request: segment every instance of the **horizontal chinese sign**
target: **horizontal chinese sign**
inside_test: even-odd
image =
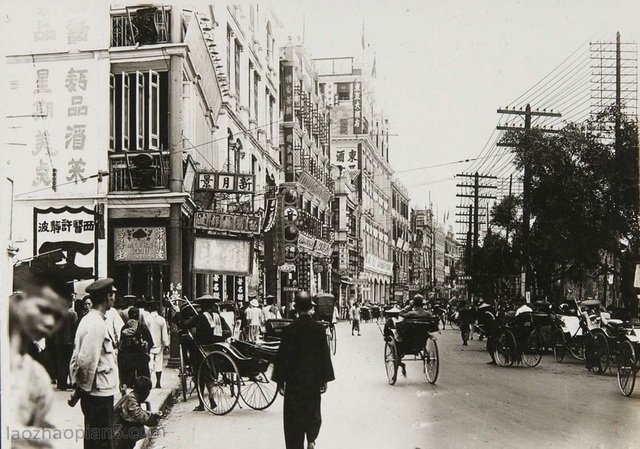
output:
[[[74,208],[66,206],[61,208],[52,208],[44,209],[34,208],[35,237],[34,242],[34,256],[48,254],[59,268],[66,281],[92,279],[96,271],[97,263],[97,251],[95,227],[95,214],[93,210],[85,207]]]
[[[194,228],[198,229],[209,230],[228,231],[241,233],[260,234],[260,216],[256,215],[249,215],[231,214],[219,212],[207,211],[197,211],[194,217]]]
[[[167,241],[166,228],[162,227],[121,227],[119,228],[114,228],[114,261],[138,262],[157,261],[167,261]]]
[[[200,172],[197,179],[196,190],[205,191],[223,192],[228,193],[238,193],[251,194],[255,193],[255,175],[231,173],[206,173]]]

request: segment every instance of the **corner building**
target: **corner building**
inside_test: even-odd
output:
[[[45,258],[62,266],[66,277],[75,284],[76,295],[82,297],[86,285],[101,276],[114,277],[119,293],[155,298],[191,298],[206,292],[227,300],[243,300],[251,289],[264,294],[264,227],[267,223],[265,192],[281,180],[278,116],[279,106],[278,55],[280,27],[275,15],[256,6],[202,5],[197,9],[173,5],[133,3],[116,7],[96,3],[78,5],[62,14],[53,6],[28,2],[7,8],[7,32],[25,37],[6,54],[8,109],[13,131],[6,141],[16,143],[8,153],[9,164],[22,175],[14,179],[13,239],[16,243],[17,259]]]

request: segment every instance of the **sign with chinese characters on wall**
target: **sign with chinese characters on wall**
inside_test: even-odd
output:
[[[22,198],[51,197],[55,191],[64,196],[77,196],[96,192],[96,183],[88,181],[89,177],[97,175],[101,162],[105,164],[104,150],[109,128],[104,126],[104,118],[108,116],[108,97],[110,65],[108,58],[101,58],[80,51],[109,48],[109,4],[76,4],[64,10],[50,2],[11,2],[5,5],[7,35],[18,36],[6,49],[6,54],[26,55],[58,51],[66,56],[57,58],[9,58],[2,76],[7,82],[7,88],[3,91],[6,116],[9,122],[6,140],[10,144],[8,157],[20,167],[21,176],[14,178],[15,193]]]
[[[332,152],[331,156],[332,158],[332,165],[341,166],[348,169],[358,169],[358,148],[335,148]]]
[[[284,128],[284,162],[285,182],[295,182],[295,165],[293,145],[294,138],[293,129],[291,128]]]
[[[5,55],[17,54],[21,55],[51,52],[65,52],[77,50],[103,49],[109,47],[110,37],[110,2],[27,2],[3,2],[3,26],[7,32],[7,36],[20,36],[20,39],[12,39],[11,44],[5,48]]]
[[[116,227],[114,230],[114,260],[120,262],[159,262],[167,260],[167,236],[165,227]]]
[[[93,210],[85,207],[74,208],[66,206],[62,208],[34,209],[34,255],[50,254],[51,259],[62,268],[62,273],[66,280],[82,280],[95,278],[97,271],[97,245],[95,229],[95,214]]]
[[[99,162],[104,159],[97,156],[104,153],[104,130],[100,130],[105,111],[99,112],[102,103],[99,99],[104,90],[99,80],[97,63],[93,59],[82,60],[42,61],[28,64],[8,64],[7,76],[9,80],[7,115],[15,118],[11,122],[20,128],[10,139],[17,145],[13,158],[21,165],[21,176],[16,178],[16,194],[28,197],[49,197],[55,192],[67,196],[82,195],[96,190],[95,182],[88,182],[91,176],[96,177],[100,167]]]
[[[363,130],[362,129],[362,84],[360,81],[354,81],[353,90],[353,134],[362,134]]]
[[[283,95],[283,102],[284,122],[290,122],[294,120],[294,85],[293,66],[284,66],[282,68],[281,75]]]
[[[194,214],[194,228],[204,230],[227,231],[242,233],[256,234],[260,233],[260,216],[256,215],[238,214],[230,214],[221,212],[207,211],[199,211]]]
[[[205,191],[210,191],[230,193],[253,194],[255,191],[255,175],[230,173],[206,173],[200,172],[198,175],[198,181],[196,186],[196,190]]]

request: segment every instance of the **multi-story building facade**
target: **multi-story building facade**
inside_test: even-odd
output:
[[[293,290],[298,289],[308,291],[312,294],[332,291],[332,264],[333,246],[331,202],[334,194],[334,181],[331,176],[329,126],[329,109],[318,91],[318,77],[311,59],[303,46],[290,40],[280,49],[280,74],[282,106],[280,112],[280,136],[284,176],[277,195],[277,220],[273,235],[272,257],[267,257],[270,274],[274,272],[282,287],[282,296],[288,304],[293,298]]]
[[[393,256],[391,252],[392,227],[391,212],[391,183],[392,171],[389,161],[388,124],[374,100],[371,68],[349,57],[316,59],[315,63],[319,74],[319,93],[333,102],[331,117],[331,163],[340,170],[359,170],[359,175],[354,179],[358,200],[356,233],[358,237],[355,248],[349,247],[347,251],[354,250],[359,254],[357,279],[352,278],[348,272],[340,271],[341,281],[351,289],[350,293],[366,301],[380,303],[388,300],[393,279]],[[338,251],[345,251],[344,242],[338,242]]]
[[[234,6],[203,6],[200,11],[173,6],[133,4],[120,8],[105,6],[80,6],[64,16],[54,13],[54,6],[23,5],[9,11],[10,26],[19,27],[24,38],[7,55],[9,91],[14,97],[8,115],[14,117],[16,151],[10,160],[24,174],[14,182],[15,202],[14,229],[20,236],[20,259],[48,254],[75,284],[76,293],[82,294],[87,283],[100,276],[113,276],[120,293],[158,299],[169,294],[194,297],[206,292],[224,299],[242,299],[251,287],[258,293],[265,289],[261,274],[263,247],[261,236],[266,187],[275,185],[281,174],[277,122],[279,102],[277,18],[254,7],[242,10]]]
[[[411,248],[414,238],[414,233],[411,228],[409,212],[409,193],[405,186],[401,184],[399,180],[395,179],[392,183],[392,197],[391,201],[392,211],[392,240],[391,251],[393,256],[394,268],[392,288],[394,299],[406,301],[409,297],[410,282]]]
[[[206,45],[223,93],[223,99],[216,125],[208,139],[202,144],[191,138],[184,144],[197,165],[195,170],[199,179],[208,178],[218,183],[204,190],[200,184],[194,187],[195,200],[206,222],[196,232],[200,244],[223,243],[220,249],[231,247],[227,254],[241,254],[248,270],[229,271],[227,261],[221,260],[218,267],[203,267],[202,272],[194,277],[196,295],[207,293],[229,300],[244,300],[249,294],[256,295],[277,294],[276,281],[267,276],[266,250],[269,228],[273,226],[275,210],[273,197],[277,184],[284,181],[281,162],[279,123],[280,98],[279,49],[282,42],[282,29],[279,21],[272,11],[255,4],[238,5],[222,3],[208,6],[197,13],[198,21],[204,31]],[[190,132],[194,136],[202,132],[202,125],[192,122]],[[193,116],[198,116],[198,106],[192,104],[190,111]],[[225,217],[240,224],[224,225]]]

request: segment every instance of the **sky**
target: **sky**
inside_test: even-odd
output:
[[[623,42],[638,42],[640,25],[640,2],[628,0],[566,0],[562,1],[450,0],[444,1],[372,0],[366,1],[344,0],[280,0],[274,7],[285,28],[293,37],[302,36],[304,23],[304,42],[314,57],[358,55],[361,44],[363,25],[366,45],[375,53],[379,94],[390,128],[390,158],[397,177],[409,190],[413,207],[422,208],[432,203],[441,223],[447,215],[449,224],[454,225],[459,189],[456,184],[464,181],[455,174],[465,172],[472,164],[455,162],[480,156],[489,139],[495,138],[494,131],[499,119],[496,109],[509,105],[521,107],[528,101],[526,96],[517,104],[513,102],[543,79],[578,49],[593,41],[614,41],[618,30]]]

